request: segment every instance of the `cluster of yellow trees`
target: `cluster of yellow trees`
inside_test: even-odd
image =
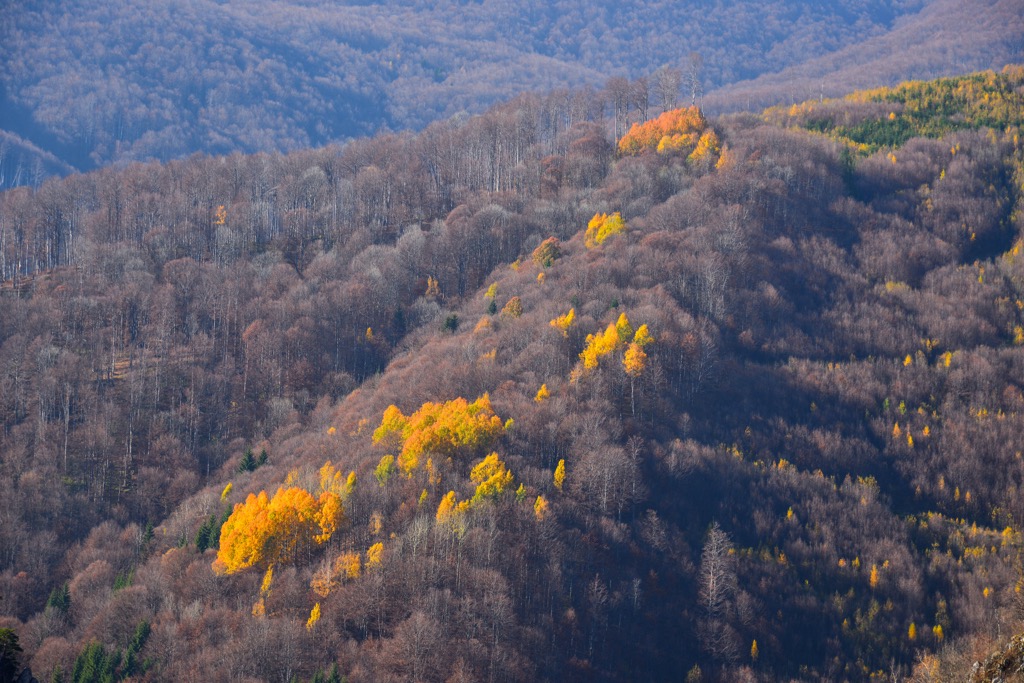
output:
[[[626,230],[626,225],[618,211],[612,214],[598,213],[589,221],[585,234],[585,244],[587,248],[593,248],[604,243],[610,237]]]
[[[222,528],[219,553],[213,567],[218,573],[232,573],[254,566],[272,567],[309,558],[315,548],[327,542],[345,521],[344,502],[355,486],[355,472],[345,477],[328,461],[319,472],[319,496],[289,482],[271,496],[265,491],[249,495],[243,503],[238,503]],[[418,469],[424,453],[449,456],[461,451],[478,451],[488,447],[511,425],[495,414],[486,392],[472,403],[461,397],[445,402],[427,402],[407,416],[395,404],[388,407],[372,437],[373,442],[395,449],[399,455],[385,454],[374,473],[382,487],[396,471],[409,475]],[[647,365],[644,347],[653,340],[645,324],[635,330],[624,312],[602,332],[589,335],[580,356],[583,372],[597,368],[601,358],[620,351],[625,372],[632,378],[638,377]],[[442,499],[435,514],[439,523],[462,529],[464,515],[472,505],[497,498],[513,484],[513,475],[496,453],[489,454],[473,466],[469,479],[477,486],[472,498],[458,502],[455,491],[449,491]],[[314,579],[314,591],[323,597],[338,580],[358,578],[363,566],[358,553],[343,553]],[[588,247],[626,229],[620,214],[596,214],[587,229]],[[560,253],[557,240],[548,239],[534,254],[534,260],[550,264]],[[575,321],[574,308],[550,323],[565,336]],[[689,126],[704,121],[697,111],[679,110],[674,120],[687,121]],[[540,495],[534,505],[537,518],[542,520],[548,511],[548,502]],[[556,487],[560,489],[566,472],[563,460],[554,476]],[[545,384],[534,399],[539,403],[550,395]],[[431,484],[439,481],[428,461]],[[485,295],[492,298],[496,295],[496,282]]]
[[[236,504],[232,513],[221,529],[220,549],[212,568],[219,573],[232,573],[253,566],[268,566],[291,563],[310,554],[313,548],[327,542],[346,518],[340,496],[332,491],[324,491],[317,498],[301,487],[281,487],[271,498],[265,491],[249,495],[244,503]]]
[[[437,523],[446,526],[459,535],[465,531],[465,516],[471,507],[486,501],[496,499],[513,484],[514,476],[496,453],[491,453],[473,467],[470,474],[471,481],[477,485],[474,495],[468,500],[458,501],[456,492],[452,489],[442,498],[437,510],[436,517]]]
[[[373,433],[373,443],[392,443],[401,449],[397,459],[397,467],[407,475],[417,469],[422,455],[427,451],[449,456],[461,449],[485,448],[504,432],[505,426],[492,409],[489,397],[486,393],[471,403],[460,397],[443,403],[427,402],[409,416],[404,415],[398,407],[391,405],[385,410],[381,424]]]
[[[640,124],[634,124],[631,128],[619,141],[618,150],[621,155],[636,155],[648,150],[655,150],[661,154],[685,154],[692,162],[720,153],[720,142],[715,132],[707,126],[707,122],[699,108],[694,106],[664,112],[656,118]]]
[[[314,548],[327,542],[345,521],[344,500],[351,494],[356,482],[355,472],[350,472],[346,478],[329,460],[319,471],[319,495],[315,496],[304,488],[291,485],[293,476],[270,497],[265,490],[257,494],[250,493],[244,502],[236,504],[221,529],[219,552],[212,566],[217,573],[232,573],[254,566],[272,567],[281,564],[289,564],[310,556]],[[230,494],[230,483],[221,495],[223,501]]]
[[[587,335],[585,347],[579,356],[583,364],[584,372],[598,367],[599,359],[621,349],[623,353],[623,362],[626,372],[632,376],[638,376],[644,369],[646,362],[646,354],[642,349],[653,340],[645,323],[634,331],[626,314],[622,313],[614,324],[609,324],[603,332]]]

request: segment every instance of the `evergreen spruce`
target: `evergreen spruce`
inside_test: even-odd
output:
[[[210,515],[200,527],[196,535],[195,544],[200,554],[212,546],[213,532],[213,528],[217,521],[215,515]]]
[[[132,677],[135,673],[142,673],[146,667],[146,662],[138,663],[138,655],[144,646],[150,634],[151,628],[148,621],[142,620],[137,627],[127,647],[124,657],[124,661],[121,672],[120,678]]]
[[[0,628],[0,681],[13,681],[20,672],[19,660],[22,649],[19,643],[18,637],[14,630],[9,628]]]
[[[70,607],[71,600],[68,581],[61,586],[57,587],[52,590],[47,601],[47,607],[66,614]]]
[[[238,470],[240,473],[245,472],[253,472],[258,466],[252,450],[251,448],[246,448],[242,458],[238,466]]]

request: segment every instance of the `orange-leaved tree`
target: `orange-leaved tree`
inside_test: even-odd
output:
[[[634,124],[631,128],[619,141],[618,150],[621,155],[636,155],[648,150],[654,150],[661,154],[679,153],[690,154],[698,145],[702,134],[707,128],[707,122],[698,107],[692,106],[667,111],[656,118],[643,123]]]
[[[535,516],[538,521],[542,521],[548,515],[549,505],[546,499],[542,495],[538,495],[534,504],[534,510]]]
[[[406,475],[418,469],[421,456],[426,453],[452,455],[460,451],[473,451],[487,447],[506,430],[501,419],[495,414],[486,393],[471,403],[460,397],[443,403],[427,402],[411,415],[405,416],[394,404],[385,410],[381,424],[373,435],[374,443],[393,443],[401,448],[398,458],[398,466]]]
[[[523,312],[523,308],[521,298],[518,296],[512,296],[502,309],[500,315],[503,317],[517,318],[521,316]]]
[[[639,343],[631,342],[627,347],[623,359],[623,364],[627,375],[634,379],[642,374],[646,366],[647,357]]]
[[[296,487],[281,487],[271,499],[265,491],[249,495],[244,503],[238,503],[221,529],[220,548],[212,567],[219,573],[232,573],[251,567],[293,563],[308,557],[313,548],[328,541],[345,519],[341,498],[333,491],[325,491],[317,498],[304,489]]]

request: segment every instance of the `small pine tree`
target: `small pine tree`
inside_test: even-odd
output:
[[[71,598],[69,589],[69,585],[66,581],[63,585],[53,589],[47,601],[47,607],[52,608],[62,613],[66,614],[70,607]]]
[[[123,665],[121,669],[121,678],[127,678],[144,671],[146,667],[146,662],[138,663],[138,656],[148,639],[151,629],[149,622],[143,619],[138,625],[127,647],[125,652]]]
[[[213,527],[216,523],[216,516],[210,515],[200,527],[196,534],[195,543],[197,549],[200,553],[204,552],[212,545],[211,541],[212,539]]]
[[[254,471],[257,467],[257,463],[251,448],[247,447],[244,452],[241,460],[238,466],[238,471],[241,473]]]
[[[113,681],[115,677],[115,672],[120,662],[120,655],[116,654],[112,656],[108,655],[103,645],[96,641],[92,641],[78,656],[75,661],[72,676],[73,683],[98,683],[102,681]]]

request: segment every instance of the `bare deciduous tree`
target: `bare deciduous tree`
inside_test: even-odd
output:
[[[734,609],[734,600],[737,590],[735,558],[730,552],[732,545],[728,535],[715,521],[708,532],[701,556],[698,599],[703,613],[698,629],[703,648],[714,658],[723,661],[733,661],[739,652],[737,635],[729,622]]]

